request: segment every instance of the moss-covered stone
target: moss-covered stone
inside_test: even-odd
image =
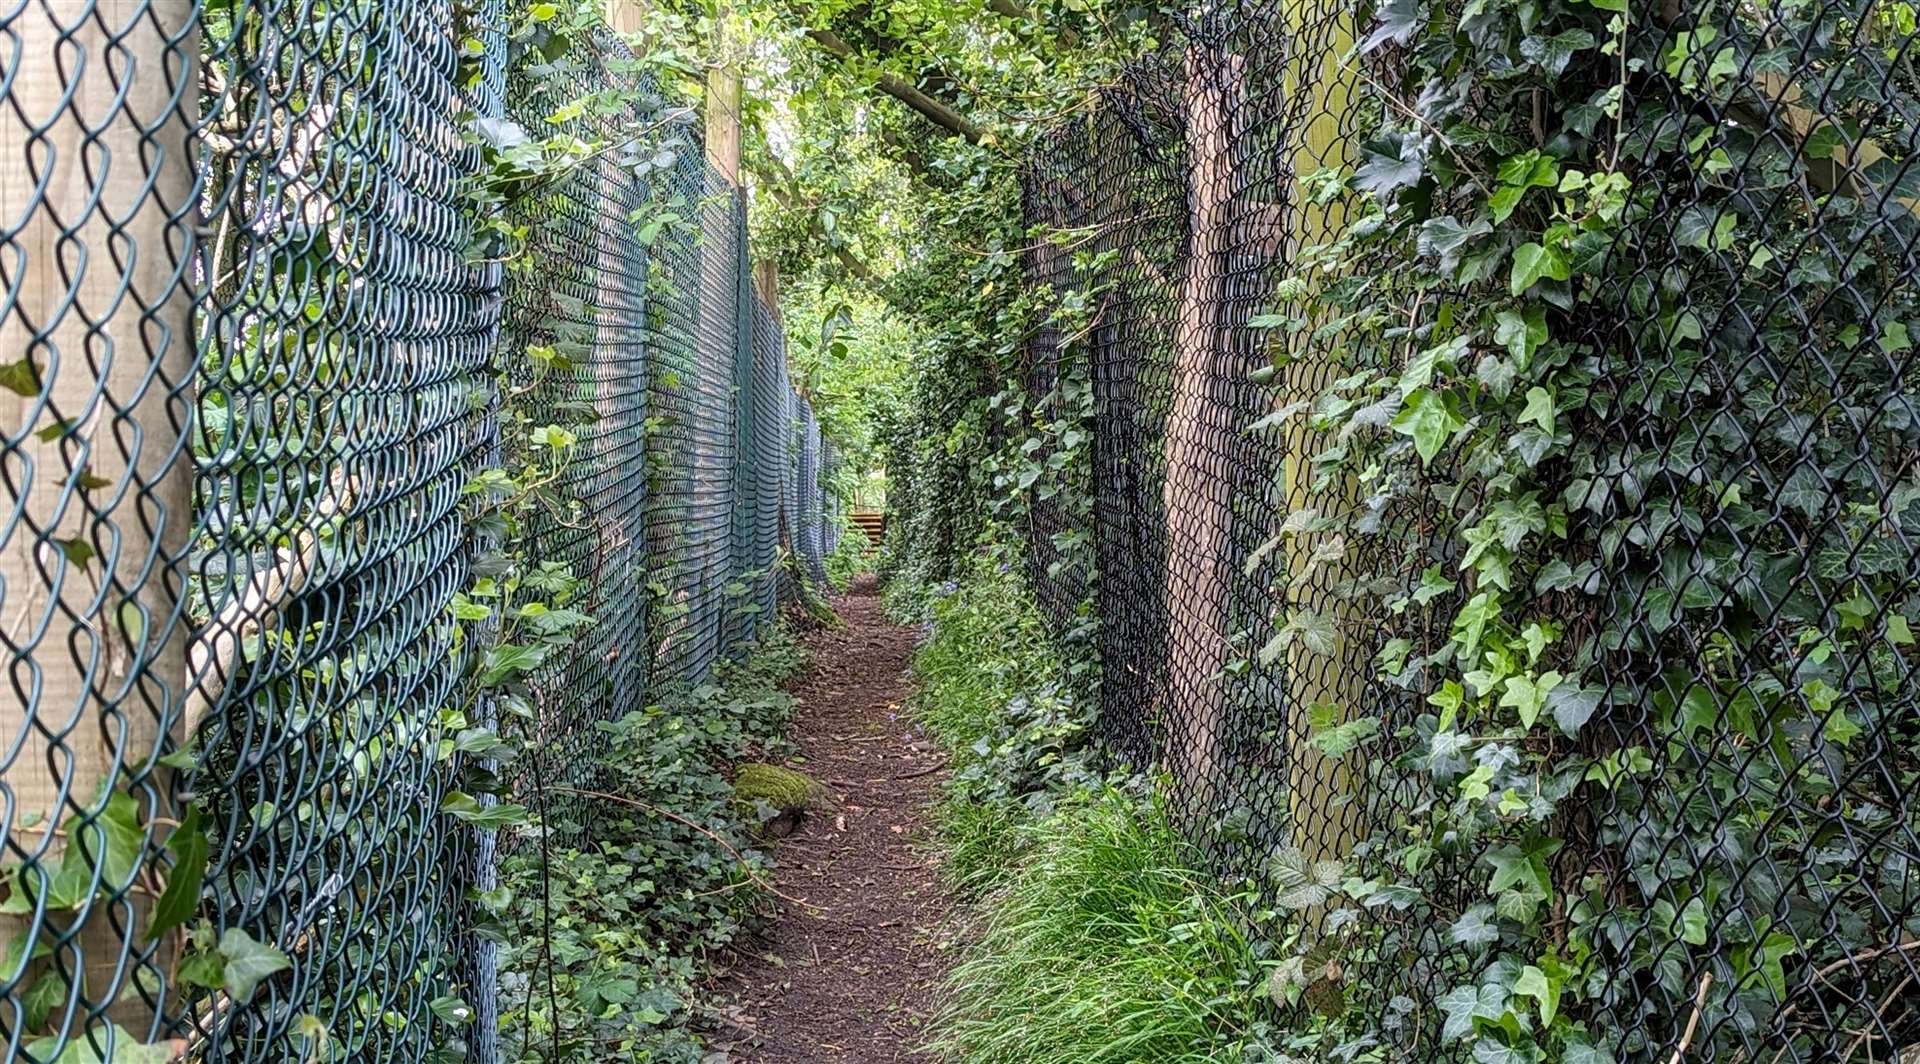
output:
[[[814,780],[800,772],[765,763],[749,762],[737,767],[734,782],[735,795],[740,801],[747,804],[761,802],[781,813],[791,813],[805,810],[812,804],[819,789]]]

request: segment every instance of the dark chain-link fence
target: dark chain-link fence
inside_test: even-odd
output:
[[[411,1061],[467,1059],[473,1012],[492,1017],[489,954],[469,934],[468,891],[490,885],[496,838],[441,809],[490,765],[455,751],[462,729],[516,712],[533,722],[515,796],[590,772],[601,722],[638,706],[658,684],[699,678],[771,621],[783,544],[814,574],[829,543],[817,423],[788,385],[781,329],[750,287],[743,197],[708,167],[693,109],[650,90],[624,45],[604,31],[510,79],[504,4],[229,0],[16,0],[0,12],[0,333],[0,500],[0,643],[5,660],[0,1028],[7,1060]],[[484,624],[456,624],[459,603],[482,599],[508,548],[527,555],[538,578],[579,589],[565,605],[594,619],[568,653],[533,670],[523,706],[471,698],[476,676],[493,669]],[[483,149],[559,124],[588,147],[586,160],[512,205],[532,236],[516,264],[488,255],[475,238]],[[566,455],[524,526],[474,516],[488,471],[541,447]]]
[[[1534,1061],[1920,1061],[1920,714],[1914,672],[1920,496],[1914,380],[1916,143],[1913,9],[1870,3],[1488,5],[1398,0],[1370,7],[1227,4],[1165,27],[1167,43],[1046,140],[1024,179],[1027,280],[1055,294],[1027,348],[1021,411],[1031,583],[1063,633],[1083,601],[1097,618],[1102,733],[1123,756],[1164,767],[1180,808],[1230,880],[1263,891],[1282,956],[1270,988],[1304,1059]]]

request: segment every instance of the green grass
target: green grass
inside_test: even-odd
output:
[[[963,1064],[1089,1064],[1093,1062],[1229,1062],[1276,1059],[1266,1042],[1272,1007],[1266,998],[1262,950],[1245,931],[1236,901],[1218,891],[1216,878],[1196,868],[1181,837],[1154,802],[1109,787],[1062,803],[1057,810],[1019,825],[1024,860],[981,907],[983,927],[949,980],[949,997],[934,1048]]]
[[[945,866],[950,879],[966,896],[975,898],[1003,882],[1024,842],[1018,829],[1051,806],[1056,795],[1097,781],[1085,762],[1087,716],[1056,681],[1061,672],[1043,622],[1011,571],[982,561],[968,581],[933,600],[933,632],[916,654],[915,669],[922,682],[914,704],[916,715],[948,749],[955,771],[935,815],[948,856]]]
[[[1285,1060],[1270,1044],[1274,1007],[1266,995],[1267,947],[1247,932],[1239,900],[1225,895],[1139,779],[1110,784],[1092,765],[1090,713],[1061,681],[1063,664],[1014,568],[984,559],[958,587],[931,596],[934,629],[914,661],[922,682],[915,711],[950,751],[955,771],[936,813],[949,877],[975,906],[975,932],[950,980],[931,1048],[953,1064],[1089,1064],[1093,1062],[1248,1062]]]

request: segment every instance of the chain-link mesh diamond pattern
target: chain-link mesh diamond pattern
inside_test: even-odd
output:
[[[788,383],[779,324],[750,295],[742,197],[707,167],[694,111],[648,91],[624,45],[604,32],[509,85],[503,4],[260,0],[17,0],[0,10],[0,334],[0,660],[5,660],[0,1015],[8,1060],[117,1059],[133,1046],[179,1040],[194,1061],[462,1060],[457,998],[490,1020],[491,962],[467,934],[466,891],[489,881],[496,840],[438,812],[474,765],[446,755],[445,714],[473,703],[467,686],[484,625],[456,643],[451,605],[489,575],[511,529],[473,522],[468,483],[552,424],[577,435],[551,486],[557,505],[518,531],[518,549],[580,577],[593,625],[570,654],[535,674],[532,706],[469,708],[483,720],[523,707],[533,723],[520,787],[584,780],[598,748],[594,724],[637,707],[660,682],[697,678],[774,613],[779,537],[817,545],[822,510],[787,463],[789,430],[817,431]],[[513,206],[535,236],[520,264],[477,261],[468,191],[481,177],[478,141],[508,128],[545,129],[562,104],[590,96],[641,102],[575,110],[565,128],[606,150]],[[203,922],[220,950],[270,945],[292,961],[243,1000],[182,977],[187,935]],[[184,819],[204,832],[206,877],[183,926],[148,935],[165,886],[203,855],[167,842]],[[640,223],[669,214],[684,220],[649,239]]]
[[[1434,173],[1472,147],[1436,140],[1425,116],[1486,105],[1445,79],[1406,81],[1407,48],[1462,47],[1492,23],[1479,4],[1222,4],[1172,27],[1168,42],[1044,140],[1024,176],[1027,281],[1060,294],[1026,344],[1021,419],[1043,426],[1041,464],[1069,427],[1089,434],[1083,466],[1039,477],[1024,499],[1031,583],[1061,633],[1084,601],[1099,624],[1101,733],[1127,760],[1163,766],[1182,810],[1227,877],[1257,884],[1324,860],[1391,872],[1430,887],[1308,922],[1364,948],[1334,977],[1359,1059],[1495,1060],[1513,1038],[1492,1030],[1521,971],[1494,971],[1489,877],[1514,854],[1429,829],[1474,767],[1501,772],[1503,743],[1451,747],[1429,698],[1442,676],[1477,667],[1429,659],[1472,590],[1464,548],[1442,547],[1463,515],[1509,551],[1526,612],[1558,633],[1545,661],[1567,678],[1550,711],[1589,721],[1523,741],[1593,772],[1531,784],[1557,796],[1538,870],[1553,889],[1547,945],[1598,942],[1594,955],[1527,958],[1584,973],[1556,1004],[1581,1024],[1582,1060],[1879,1061],[1920,1059],[1920,732],[1913,666],[1920,518],[1914,399],[1916,116],[1912,15],[1862,3],[1732,5],[1710,1],[1630,9],[1607,50],[1586,39],[1534,42],[1558,77],[1505,153],[1566,153],[1564,142],[1524,143],[1526,129],[1583,123],[1619,140],[1598,165],[1653,193],[1642,222],[1608,242],[1575,245],[1575,280],[1534,288],[1536,305],[1584,377],[1553,423],[1569,454],[1531,472],[1556,491],[1481,511],[1456,486],[1499,466],[1504,454],[1443,455],[1422,474],[1344,467],[1400,410],[1363,391],[1370,370],[1401,370],[1359,354],[1368,314],[1397,315],[1401,347],[1467,312],[1440,293],[1408,306],[1396,274],[1493,231],[1465,231],[1486,199],[1422,184],[1396,206],[1436,220],[1408,257],[1325,268],[1363,202],[1352,184],[1316,199],[1304,180],[1325,170],[1383,185],[1417,147]],[[1508,338],[1480,337],[1458,370],[1496,387]],[[1362,717],[1381,733],[1355,754],[1331,755],[1315,738]],[[1532,799],[1519,788],[1485,799],[1520,824]],[[1530,528],[1557,506],[1571,535]],[[1513,998],[1527,1031],[1541,1021],[1528,999]],[[1518,236],[1498,248],[1501,290]]]

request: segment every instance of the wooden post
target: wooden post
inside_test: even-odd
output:
[[[1163,489],[1166,527],[1167,684],[1158,699],[1167,737],[1169,768],[1193,803],[1190,812],[1204,813],[1217,795],[1225,724],[1224,670],[1230,655],[1227,625],[1231,476],[1214,461],[1212,447],[1237,427],[1224,423],[1227,346],[1221,323],[1231,188],[1228,65],[1220,50],[1195,44],[1187,51],[1183,102],[1187,126],[1189,246],[1180,288],[1172,367],[1172,401],[1165,429],[1166,474]]]
[[[49,969],[81,973],[79,1016],[122,997],[142,957],[164,972],[168,948],[143,941],[150,895],[130,893],[163,832],[155,821],[172,813],[157,758],[166,730],[179,722],[188,681],[186,625],[180,602],[192,520],[191,461],[185,451],[195,361],[190,284],[195,183],[190,128],[199,90],[197,37],[192,0],[28,0],[0,22],[11,106],[0,108],[0,272],[16,291],[0,309],[0,358],[9,388],[0,391],[0,503],[0,626],[7,692],[0,695],[0,774],[8,861],[24,861],[26,893],[42,898],[67,849],[78,844],[105,876],[98,892],[44,918],[0,917],[0,953],[31,943],[54,950],[54,960],[0,973],[0,987],[15,998]],[[130,795],[146,846],[129,871],[100,860],[107,794]],[[154,1011],[135,993],[111,1014],[137,1033],[149,1031]]]
[[[606,0],[605,18],[607,25],[617,33],[625,34],[640,32],[644,27],[644,15],[646,8],[639,0]]]
[[[742,154],[742,76],[738,67],[729,61],[710,70],[707,78],[705,144],[707,158],[717,172],[731,184],[739,185]],[[729,43],[724,31],[720,39],[721,48],[725,50]]]
[[[1310,610],[1329,622],[1335,637],[1331,654],[1318,654],[1296,639],[1288,652],[1288,759],[1293,842],[1310,861],[1344,858],[1357,842],[1364,827],[1355,787],[1353,757],[1327,758],[1313,742],[1309,714],[1324,706],[1334,725],[1351,719],[1364,696],[1369,668],[1367,621],[1355,599],[1331,594],[1332,587],[1350,576],[1351,563],[1344,559],[1316,564],[1309,560],[1342,532],[1325,531],[1289,536],[1286,546],[1289,582],[1284,600],[1289,611]],[[1304,0],[1292,0],[1287,7],[1292,39],[1311,43],[1287,59],[1286,92],[1303,94],[1306,119],[1290,148],[1295,181],[1323,168],[1348,169],[1356,163],[1351,138],[1343,131],[1357,95],[1356,59],[1350,57],[1354,36],[1344,14],[1322,30],[1306,26],[1311,12]],[[1329,444],[1324,434],[1313,432],[1308,417],[1296,416],[1286,423],[1283,477],[1289,507],[1310,506],[1324,515],[1352,513],[1360,490],[1352,476],[1314,493],[1312,459]],[[1333,340],[1297,352],[1284,371],[1282,403],[1313,400],[1344,371]],[[1348,209],[1344,201],[1316,206],[1295,186],[1292,232],[1284,238],[1290,260],[1303,247],[1331,242],[1346,228]],[[1326,317],[1312,292],[1300,304],[1316,327]]]
[[[769,259],[760,261],[755,264],[753,281],[755,290],[772,315],[776,323],[782,323],[780,304],[780,275],[777,261]]]

